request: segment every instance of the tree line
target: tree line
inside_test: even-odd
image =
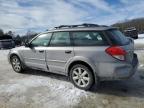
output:
[[[140,34],[144,33],[144,18],[135,18],[137,19],[128,20],[126,21],[113,24],[112,26],[117,27],[123,32],[124,30],[131,27],[135,27],[137,30],[139,34]]]
[[[5,33],[4,32],[1,28],[0,30],[0,37],[2,37],[11,36],[17,46],[19,45],[23,45],[25,43],[29,41],[38,34],[38,33],[30,31],[27,31],[27,33],[23,35],[19,36],[21,35],[17,34],[13,33],[15,32],[9,31]]]

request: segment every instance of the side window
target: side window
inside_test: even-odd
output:
[[[42,34],[40,35],[31,42],[32,45],[35,46],[47,46],[50,40],[52,33],[48,33],[46,34]]]
[[[72,33],[74,42],[75,47],[76,46],[96,46],[107,45],[107,42],[104,37],[102,33],[101,32],[93,31],[84,32],[86,31],[82,32],[74,32]]]
[[[52,37],[50,44],[50,46],[69,46],[70,44],[70,39],[69,32],[55,32]]]

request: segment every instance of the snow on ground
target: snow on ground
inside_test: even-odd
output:
[[[40,100],[39,96],[40,96],[43,94],[40,92],[34,96],[32,97],[36,100],[34,101],[41,101],[43,102],[39,104],[43,104],[42,103],[48,104],[47,99],[51,99],[54,95],[55,99],[57,96],[57,99],[56,100],[60,102],[59,107],[60,105],[65,103],[65,106],[72,104],[78,104],[79,101],[81,97],[87,97],[87,93],[84,91],[78,89],[73,86],[72,84],[64,82],[63,81],[59,82],[58,80],[45,77],[39,76],[30,76],[25,78],[19,79],[11,79],[9,82],[9,84],[1,84],[0,87],[0,94],[4,94],[8,96],[15,95],[15,94],[20,95],[22,95],[30,91],[30,88],[47,88],[47,91],[51,94],[45,94],[45,97],[43,97],[43,100]],[[53,101],[54,105],[49,105],[52,107],[56,107],[57,105],[56,101]],[[10,101],[16,102],[17,100],[14,99]]]
[[[138,39],[134,40],[135,45],[135,49],[138,50],[144,50],[144,34],[139,34],[138,37]]]
[[[144,38],[144,34],[139,34],[138,37],[140,38]]]
[[[138,39],[134,40],[135,44],[144,44],[144,34],[139,34],[138,37]]]

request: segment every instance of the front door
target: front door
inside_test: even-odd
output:
[[[30,46],[29,47],[25,47],[25,51],[24,49],[21,54],[23,55],[25,64],[29,67],[38,69],[43,70],[47,70],[47,66],[45,56],[46,58],[46,50],[45,50],[48,45],[49,42],[51,37],[51,33],[46,33],[48,34],[42,34],[38,36],[30,42]]]

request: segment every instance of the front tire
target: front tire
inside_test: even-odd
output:
[[[84,90],[89,90],[92,86],[94,83],[94,77],[92,73],[89,68],[83,65],[79,64],[77,65],[75,65],[71,68],[70,73],[70,78],[72,83],[78,88]]]
[[[23,71],[22,64],[18,56],[14,55],[15,56],[12,56],[10,60],[11,60],[11,64],[14,71],[18,73],[22,73]]]

